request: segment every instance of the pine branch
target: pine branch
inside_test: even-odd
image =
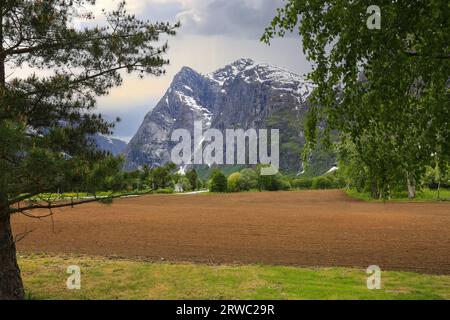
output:
[[[116,194],[118,195],[111,194],[106,197],[99,198],[96,195],[94,199],[91,199],[79,201],[73,201],[73,199],[67,203],[55,204],[50,201],[43,201],[48,204],[38,204],[28,205],[24,207],[19,207],[15,209],[11,209],[7,212],[10,214],[23,213],[28,211],[41,209],[45,209],[49,210],[62,208],[73,207],[82,205],[96,202],[109,201],[120,198],[131,196],[138,196],[143,195],[138,193],[132,193],[128,194]],[[49,213],[51,214],[40,216],[33,216],[29,215],[27,216],[38,218],[43,218],[51,216],[54,213]]]

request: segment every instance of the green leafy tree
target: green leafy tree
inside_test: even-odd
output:
[[[99,191],[120,191],[122,186],[122,174],[121,169],[123,165],[123,158],[117,158],[110,156],[108,156],[103,159],[90,163],[88,169],[85,173],[85,190],[95,195]],[[72,192],[73,190],[67,190]]]
[[[42,1],[20,0],[5,0],[0,2],[0,238],[0,299],[23,299],[24,292],[19,269],[16,260],[16,252],[9,218],[14,214],[24,214],[31,217],[38,217],[44,212],[30,213],[37,209],[50,209],[81,204],[86,202],[54,203],[50,201],[27,202],[23,201],[44,192],[54,192],[63,186],[77,188],[86,183],[95,189],[101,184],[105,185],[104,177],[112,176],[110,170],[115,164],[104,160],[105,154],[97,152],[88,137],[97,133],[110,134],[114,124],[109,123],[93,112],[97,97],[105,95],[113,88],[121,85],[123,72],[160,76],[164,73],[164,66],[169,62],[164,58],[168,45],[159,43],[162,35],[174,35],[178,25],[143,21],[127,13],[124,3],[120,3],[117,10],[105,13],[106,25],[77,29],[72,26],[75,21],[92,25],[93,15],[86,8],[96,2],[92,0],[48,0]],[[15,77],[14,71],[22,67],[29,71],[29,75],[19,78]],[[41,76],[36,70],[47,70]]]
[[[239,183],[241,189],[247,191],[258,188],[258,173],[253,169],[246,168],[246,169],[241,170],[241,176],[238,183]]]
[[[241,178],[241,174],[238,172],[236,172],[229,176],[227,180],[227,188],[229,192],[235,192],[244,191],[242,190],[241,190],[239,182]]]
[[[199,187],[199,178],[197,173],[195,169],[191,169],[193,170],[189,170],[186,174],[186,178],[189,180],[191,187],[195,190],[197,190]]]
[[[286,32],[298,31],[302,38],[303,49],[307,56],[315,65],[310,77],[317,85],[313,98],[313,103],[305,132],[308,143],[307,154],[316,145],[318,124],[323,123],[327,126],[325,132],[329,133],[336,129],[351,140],[355,147],[355,152],[367,169],[374,197],[387,197],[395,178],[400,174],[407,183],[410,196],[414,196],[416,183],[424,172],[424,168],[435,158],[439,159],[439,167],[444,168],[450,157],[450,127],[448,121],[450,117],[450,104],[448,82],[450,67],[449,42],[450,38],[448,0],[427,1],[381,1],[381,30],[367,28],[367,21],[371,13],[366,12],[372,1],[350,1],[288,0],[267,29],[262,40],[268,43],[274,36],[284,36]]]
[[[344,138],[337,144],[337,148],[339,157],[339,170],[345,178],[346,187],[348,188],[355,189],[359,192],[369,191],[370,186],[368,183],[369,181],[367,168],[364,163],[359,156],[355,149],[355,145],[349,140]]]
[[[173,184],[174,180],[175,171],[177,167],[174,163],[168,163],[165,165],[160,167],[154,168],[151,172],[151,174],[155,190],[156,189],[164,189],[169,187]]]
[[[211,192],[215,192],[222,193],[227,192],[227,179],[225,175],[218,169],[216,169],[212,172],[211,176],[210,181],[211,179],[210,186],[210,190]]]
[[[438,191],[437,199],[440,199],[440,192],[442,188],[450,189],[450,171],[448,167],[443,172],[436,164],[435,167],[427,167],[426,172],[423,177],[422,184],[423,182],[424,186]]]
[[[177,183],[181,185],[183,189],[184,192],[187,192],[193,190],[193,188],[190,181],[186,176],[181,176],[183,177],[180,177]]]
[[[260,175],[258,180],[259,184],[259,190],[272,191],[290,190],[291,186],[289,182],[287,180],[282,174],[279,173],[275,175],[271,175],[263,176],[265,175]]]

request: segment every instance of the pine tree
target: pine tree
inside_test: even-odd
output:
[[[44,192],[56,192],[61,186],[75,186],[85,183],[94,171],[94,182],[103,179],[101,167],[117,166],[101,153],[97,152],[88,137],[97,133],[110,134],[114,124],[109,123],[94,111],[97,96],[107,95],[111,88],[122,85],[122,72],[137,73],[142,77],[146,75],[161,76],[164,72],[164,66],[169,63],[164,57],[168,48],[167,44],[160,45],[161,36],[174,35],[179,25],[143,21],[127,13],[125,3],[120,3],[116,11],[109,12],[103,11],[106,22],[104,26],[87,27],[82,29],[71,27],[76,22],[83,22],[87,25],[93,25],[93,14],[85,8],[95,4],[95,0],[44,0],[40,1],[24,0],[5,0],[0,3],[0,137],[0,299],[23,299],[24,293],[10,222],[11,214],[24,214],[33,218],[32,210],[49,209],[66,206],[77,205],[84,202],[56,203],[49,201],[32,202],[24,201]],[[31,72],[27,77],[15,78],[14,71],[22,67]]]

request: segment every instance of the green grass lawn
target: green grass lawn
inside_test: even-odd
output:
[[[28,299],[189,299],[298,299],[450,299],[450,276],[427,275],[403,272],[382,272],[382,290],[368,290],[366,284],[367,277],[365,270],[346,268],[296,268],[292,267],[251,265],[247,266],[214,266],[190,264],[151,263],[120,260],[111,260],[103,258],[31,255],[18,257],[26,290]],[[66,271],[69,265],[78,265],[81,269],[81,290],[67,290],[66,285],[67,276]]]
[[[360,200],[375,202],[392,201],[414,201],[418,202],[441,201],[450,201],[450,189],[440,189],[440,201],[438,198],[438,191],[436,190],[425,189],[417,192],[417,196],[413,199],[409,199],[407,192],[401,193],[394,193],[391,195],[391,199],[387,200],[378,200],[372,198],[369,192],[359,192],[353,189],[348,189],[344,191],[351,197]]]

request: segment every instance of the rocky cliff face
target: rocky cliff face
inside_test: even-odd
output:
[[[188,129],[193,133],[194,121],[202,121],[204,130],[213,128],[221,130],[243,128],[268,129],[273,128],[280,129],[281,145],[281,169],[285,171],[297,172],[302,170],[302,164],[300,160],[300,151],[304,142],[301,128],[308,104],[308,98],[315,87],[303,77],[283,69],[264,64],[258,64],[249,59],[241,59],[208,75],[202,75],[187,67],[182,68],[163,97],[154,109],[148,113],[138,131],[129,144],[126,150],[126,169],[133,170],[143,165],[156,166],[169,162],[171,150],[174,145],[170,140],[172,132],[179,128]]]

